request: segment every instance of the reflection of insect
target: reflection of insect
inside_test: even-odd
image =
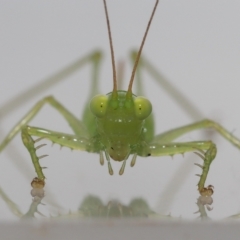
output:
[[[126,205],[121,204],[118,200],[109,201],[107,205],[103,204],[100,198],[96,196],[89,195],[84,198],[79,207],[78,211],[70,212],[67,214],[59,214],[53,218],[63,218],[67,219],[74,218],[90,218],[88,217],[97,218],[95,217],[108,218],[131,217],[140,218],[145,217],[143,218],[151,217],[157,219],[174,219],[169,215],[167,216],[158,214],[153,211],[145,200],[141,198],[136,198],[132,199],[130,203]],[[17,205],[8,197],[4,191],[0,187],[0,195],[3,200],[7,205],[10,210],[15,216],[26,219],[31,218],[35,218],[37,213],[46,218],[38,209],[39,206],[44,198],[44,189],[34,188],[31,190],[32,202],[27,213],[23,214]]]
[[[46,138],[61,145],[76,149],[100,154],[100,163],[103,164],[104,160],[103,154],[104,152],[108,163],[109,174],[114,174],[110,162],[110,157],[117,161],[123,161],[119,174],[123,174],[126,162],[129,156],[133,154],[131,166],[134,166],[137,156],[159,156],[179,154],[199,150],[204,161],[202,174],[198,185],[200,192],[211,191],[211,187],[208,189],[204,189],[204,185],[209,169],[210,165],[216,154],[216,149],[214,144],[209,141],[185,142],[186,143],[172,142],[181,135],[196,129],[212,127],[239,148],[240,142],[224,129],[216,123],[212,121],[206,120],[176,129],[154,136],[153,125],[153,119],[151,113],[151,105],[149,101],[142,97],[137,97],[132,94],[132,86],[135,73],[141,53],[145,38],[137,55],[133,72],[129,85],[128,91],[123,91],[117,90],[117,84],[115,67],[112,48],[113,79],[114,85],[113,91],[107,95],[99,95],[93,98],[90,103],[91,113],[87,107],[81,121],[74,117],[71,113],[52,97],[48,97],[37,103],[33,109],[16,125],[0,146],[1,151],[17,133],[22,130],[23,141],[31,156],[37,174],[40,179],[45,179],[39,161],[40,157],[36,156],[35,151],[41,146],[34,148],[34,141],[31,136],[39,136],[38,140],[42,138]],[[49,103],[63,115],[74,131],[74,135],[66,134],[52,131],[40,128],[33,128],[26,125],[37,113],[45,103]],[[100,54],[96,53],[88,58],[95,63],[97,72],[97,66],[100,60]],[[96,95],[96,90],[92,89],[92,95]],[[142,61],[142,66],[144,66],[144,61]],[[155,6],[153,13],[157,7]],[[148,26],[149,29],[151,19]]]
[[[100,198],[91,195],[86,197],[85,198],[82,202],[79,208],[79,212],[83,214],[84,217],[146,217],[157,215],[155,212],[150,209],[146,201],[140,198],[133,199],[128,206],[124,205],[115,200],[111,201],[106,205],[103,204]]]

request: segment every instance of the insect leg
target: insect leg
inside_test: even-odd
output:
[[[88,138],[81,136],[74,135],[51,131],[51,130],[27,126],[26,125],[22,127],[22,140],[30,155],[36,172],[39,179],[43,180],[46,178],[45,177],[42,171],[42,167],[40,166],[39,159],[41,158],[36,155],[36,150],[35,145],[34,147],[35,142],[32,137],[32,136],[36,136],[45,138],[49,140],[62,146],[68,147],[72,149],[77,150],[89,151],[94,152],[94,143],[89,140]]]
[[[90,95],[95,94],[98,90],[97,83],[96,85],[98,75],[99,65],[102,58],[102,55],[100,51],[94,51],[94,52],[78,60],[66,67],[61,71],[54,74],[48,78],[43,80],[41,83],[27,90],[2,106],[0,112],[0,116],[5,116],[20,105],[27,101],[37,94],[65,79],[70,75],[83,66],[87,63],[92,62],[93,65],[92,76],[93,81]],[[86,130],[83,126],[83,124],[66,109],[52,97],[47,97],[40,101],[21,119],[12,129],[0,145],[0,153],[16,134],[20,131],[22,126],[28,123],[37,113],[46,102],[50,104],[60,112],[69,123],[75,133],[81,135],[82,135],[84,131],[86,135]]]
[[[217,151],[215,144],[210,141],[197,141],[195,142],[185,142],[181,143],[177,142],[171,143],[166,143],[166,144],[158,142],[153,142],[148,145],[149,146],[142,147],[139,151],[139,155],[142,156],[172,156],[176,154],[182,154],[186,152],[192,152],[199,151],[198,155],[202,158],[204,162],[202,167],[202,174],[200,175],[200,179],[198,183],[198,189],[201,195],[209,194],[209,189],[204,187],[204,186],[210,166],[216,155]]]
[[[72,114],[62,105],[56,100],[51,96],[50,97],[46,97],[38,102],[19,122],[15,125],[0,145],[0,151],[2,151],[5,147],[14,137],[22,128],[24,126],[30,122],[30,120],[34,118],[36,114],[40,111],[43,106],[47,103],[49,104],[59,112],[64,117],[71,127],[76,135],[81,135],[88,136],[87,132],[80,120],[79,120]]]
[[[158,135],[153,139],[153,143],[154,142],[162,143],[171,142],[177,138],[189,132],[199,129],[204,129],[209,128],[213,129],[217,132],[227,140],[238,148],[240,148],[240,140],[236,137],[233,134],[217,123],[213,121],[208,119],[204,119],[204,120],[191,124],[168,131]]]
[[[0,116],[3,117],[9,113],[20,105],[27,101],[32,97],[45,90],[64,80],[66,80],[68,76],[72,74],[88,63],[91,63],[92,67],[91,72],[92,73],[91,80],[92,83],[91,90],[89,97],[90,98],[98,92],[98,75],[99,68],[102,58],[102,53],[99,51],[95,51],[74,62],[60,71],[45,79],[40,83],[27,90],[23,93],[18,95],[14,98],[8,102],[3,105],[0,110]],[[79,120],[57,101],[51,96],[43,99],[36,104],[11,130],[0,145],[0,153],[7,145],[21,129],[25,125],[34,117],[45,103],[49,104],[59,111],[69,124],[75,134],[79,136],[84,136],[88,137],[92,132],[88,132],[88,126],[84,126],[84,122]],[[82,119],[88,123],[90,122],[89,117]],[[89,116],[88,106],[88,103],[86,107]],[[101,162],[103,164],[103,157]],[[93,124],[89,127],[91,127],[95,124]]]
[[[142,55],[138,68],[138,72],[143,69],[147,70],[147,72],[151,75],[153,79],[157,81],[161,86],[171,97],[192,119],[196,121],[202,118],[203,114],[198,110],[196,106],[192,104],[186,96],[186,95],[181,93],[173,84],[172,85],[169,79],[168,79],[154,67],[152,63],[151,63],[143,56]],[[136,91],[138,95],[144,95],[143,92],[141,84],[141,79],[140,81],[136,81],[138,85],[137,84],[137,89],[140,89],[140,91]],[[135,61],[136,56],[137,52],[136,51],[132,51],[131,54],[131,58],[134,63]],[[138,74],[138,78],[139,80],[142,74]]]
[[[1,105],[0,111],[0,115],[2,119],[3,118],[13,111],[26,102],[28,102],[34,97],[57,84],[68,79],[66,78],[68,77],[80,69],[88,63],[92,63],[93,65],[92,78],[93,76],[98,74],[97,71],[97,67],[95,66],[98,66],[102,58],[102,53],[99,51],[94,51],[79,59],[70,64],[61,70],[51,75],[51,76],[41,80],[40,83],[34,85],[23,92],[17,95],[13,98],[5,103],[6,104]],[[93,92],[97,87],[94,84],[91,88]],[[96,71],[93,70],[96,69]]]

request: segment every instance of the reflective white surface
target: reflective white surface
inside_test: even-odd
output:
[[[144,48],[143,53],[201,112],[203,117],[212,118],[240,137],[239,90],[240,36],[239,1],[210,1],[166,1],[162,0],[159,5]],[[100,86],[103,94],[112,91],[112,74],[106,24],[102,1],[60,1],[56,2],[30,1],[5,1],[1,3],[0,16],[0,28],[1,34],[0,43],[0,108],[17,95],[95,49],[101,49],[104,54],[104,61],[102,66]],[[185,154],[184,158],[180,156],[157,158],[138,159],[135,167],[130,169],[128,161],[123,177],[117,174],[121,165],[117,163],[111,163],[115,172],[114,176],[109,176],[106,164],[101,168],[97,155],[80,152],[72,152],[68,149],[59,150],[59,146],[52,147],[47,140],[48,146],[40,150],[42,154],[50,154],[41,163],[49,168],[44,171],[47,178],[46,195],[45,202],[55,202],[66,211],[77,209],[82,199],[88,194],[98,195],[106,204],[111,199],[117,199],[124,204],[128,204],[133,197],[144,197],[152,208],[161,213],[188,218],[194,218],[193,212],[197,210],[195,203],[198,196],[196,185],[199,178],[193,175],[200,172],[199,167],[193,167],[193,163],[202,161],[193,154]],[[218,148],[218,155],[211,168],[207,183],[215,186],[214,209],[209,214],[215,220],[240,212],[240,194],[239,190],[240,176],[240,151],[231,145],[216,134],[214,138]],[[130,50],[139,47],[154,1],[112,1],[108,2],[116,60],[124,60],[126,67],[125,71],[126,87],[131,71],[131,67],[128,55]],[[26,212],[31,203],[30,190],[30,183],[35,175],[31,160],[18,135],[0,156],[0,186],[13,201],[18,204],[22,211]],[[0,139],[1,141],[14,124],[39,100],[48,95],[53,95],[78,117],[80,115],[87,98],[91,67],[85,67],[62,83],[33,97],[27,102],[8,114],[1,114]],[[144,80],[146,95],[152,101],[156,122],[156,132],[159,133],[169,129],[194,122],[146,73]],[[47,105],[31,123],[31,125],[71,133],[70,128],[58,114]],[[0,200],[1,219],[17,219],[6,206],[4,201]],[[191,134],[181,137],[182,142],[202,139],[204,134]]]
[[[138,239],[142,240],[151,236],[151,239],[173,239],[182,240],[189,239],[196,240],[201,239],[210,240],[216,238],[220,240],[231,239],[235,239],[239,234],[239,225],[235,223],[201,223],[201,224],[194,222],[181,222],[169,224],[165,222],[145,221],[147,220],[135,221],[108,220],[100,221],[95,220],[87,222],[86,221],[74,222],[73,221],[56,223],[57,222],[23,222],[20,224],[14,224],[10,225],[2,224],[0,227],[2,239],[25,239],[31,237],[37,240],[48,239],[56,239],[60,240],[68,238],[79,238],[79,236],[83,239],[99,239],[101,240],[114,238],[118,240],[124,237],[128,239]]]

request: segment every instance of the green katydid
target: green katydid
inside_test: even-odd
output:
[[[94,97],[90,103],[91,112],[87,107],[84,113],[82,122],[75,117],[64,107],[52,97],[47,97],[36,104],[10,132],[0,146],[1,151],[19,131],[22,131],[22,139],[30,154],[37,174],[39,179],[45,179],[42,169],[39,163],[39,158],[35,152],[38,147],[34,147],[35,141],[45,138],[51,140],[52,142],[78,150],[99,153],[100,157],[100,163],[102,164],[104,160],[103,153],[108,163],[109,174],[113,174],[110,159],[123,162],[122,166],[119,173],[123,174],[127,159],[132,155],[131,166],[134,166],[137,156],[162,156],[178,154],[189,152],[199,151],[204,161],[203,170],[198,186],[199,191],[203,193],[212,191],[206,188],[205,190],[204,186],[210,165],[216,154],[216,146],[210,141],[182,142],[172,142],[177,138],[184,134],[197,129],[204,128],[213,128],[234,145],[240,148],[240,141],[218,124],[210,120],[206,120],[168,131],[164,133],[154,136],[153,127],[153,121],[151,113],[151,103],[146,99],[142,97],[136,97],[132,92],[132,85],[146,36],[154,13],[158,2],[157,0],[140,48],[137,54],[129,86],[128,91],[117,90],[117,85],[116,74],[109,22],[108,23],[108,29],[111,49],[114,87],[111,93]],[[31,127],[26,125],[38,112],[47,102],[60,112],[70,125],[75,134],[73,135],[52,131],[44,129]],[[100,53],[96,53],[90,57],[95,64],[98,64],[100,57]],[[40,137],[36,140],[32,140],[32,136]],[[106,5],[104,0],[107,19],[108,20]],[[144,64],[143,58],[141,63]]]

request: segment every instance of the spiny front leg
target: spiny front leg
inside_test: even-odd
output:
[[[172,156],[176,154],[183,154],[186,152],[193,152],[197,150],[201,153],[197,153],[197,155],[201,157],[204,161],[203,165],[202,166],[198,164],[196,165],[202,168],[202,174],[197,176],[201,177],[200,178],[200,180],[198,184],[198,189],[201,195],[205,196],[209,196],[213,194],[213,190],[211,185],[206,188],[204,186],[209,170],[210,166],[216,155],[217,151],[215,144],[210,141],[194,141],[196,142],[191,142],[175,143],[175,142],[163,144],[161,143],[157,143],[143,144],[139,150],[138,155],[143,156]]]
[[[209,170],[211,164],[215,157],[217,153],[217,149],[215,145],[216,144],[212,144],[209,149],[205,152],[199,149],[199,152],[196,153],[204,162],[202,166],[198,164],[194,164],[202,168],[202,174],[199,176],[200,178],[198,185],[198,189],[201,195],[204,196],[211,196],[213,193],[213,187],[214,186],[210,185],[206,188],[204,186]]]
[[[41,181],[45,179],[42,169],[44,169],[40,166],[39,159],[45,156],[45,155],[38,157],[36,154],[36,150],[40,147],[35,147],[34,144],[35,144],[37,140],[33,140],[32,136],[36,136],[38,137],[47,139],[62,146],[68,147],[75,150],[80,150],[92,152],[96,152],[100,151],[95,147],[94,141],[92,141],[86,138],[74,135],[57,132],[51,131],[50,130],[33,127],[28,126],[24,126],[22,129],[22,140],[30,155],[36,172],[38,177]]]
[[[44,180],[45,178],[44,174],[43,173],[42,168],[39,163],[40,158],[36,155],[36,150],[37,150],[34,145],[35,143],[35,142],[31,136],[31,135],[28,134],[27,129],[25,126],[22,130],[22,135],[21,133],[23,143],[24,145],[27,149],[30,155],[36,172],[38,177],[40,180]]]

